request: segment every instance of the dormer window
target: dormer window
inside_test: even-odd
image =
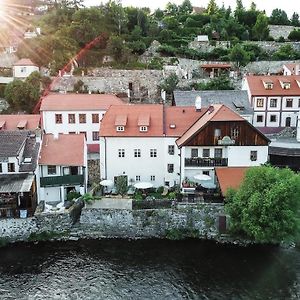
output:
[[[282,89],[290,89],[291,85],[290,81],[280,81],[280,82]]]
[[[116,131],[121,132],[123,132],[125,130],[124,126],[117,126],[116,129]]]
[[[140,132],[147,132],[148,131],[148,127],[146,126],[140,126]]]
[[[270,80],[266,81],[263,81],[263,82],[265,89],[269,90],[273,89],[273,82]]]

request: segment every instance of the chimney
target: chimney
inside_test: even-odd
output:
[[[202,101],[201,97],[199,96],[197,96],[195,100],[195,105],[196,111],[201,111]]]
[[[54,132],[53,134],[53,138],[54,140],[58,140],[59,136],[59,133],[58,132]]]
[[[300,111],[298,112],[297,121],[297,125],[296,136],[297,142],[300,142]]]

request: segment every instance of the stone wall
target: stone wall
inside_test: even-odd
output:
[[[189,206],[173,209],[139,210],[99,209],[83,208],[79,223],[72,225],[72,219],[69,213],[38,214],[32,218],[22,219],[0,219],[0,240],[6,240],[12,242],[17,241],[36,240],[40,239],[39,235],[47,239],[63,239],[96,238],[130,238],[134,239],[145,238],[163,238],[175,236],[180,237],[190,236],[202,238],[216,238],[218,235],[218,216],[223,214],[223,205],[202,204],[194,207]]]
[[[275,39],[279,39],[281,37],[285,37],[283,38],[287,39],[291,31],[293,31],[296,27],[296,29],[300,29],[299,27],[290,26],[276,25],[269,25],[269,29],[270,31],[269,35]]]
[[[100,159],[89,159],[88,162],[88,181],[91,185],[94,183],[98,184],[100,181]]]

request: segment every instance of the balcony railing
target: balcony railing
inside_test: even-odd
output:
[[[72,185],[79,185],[84,184],[84,175],[64,175],[66,176],[62,176],[44,177],[40,178],[40,185],[41,187],[50,186]]]
[[[207,167],[224,166],[228,166],[228,159],[226,158],[185,158],[185,167]]]

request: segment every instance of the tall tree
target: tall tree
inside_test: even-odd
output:
[[[232,61],[235,62],[236,66],[238,67],[246,65],[250,60],[250,56],[249,55],[243,48],[240,44],[236,44],[231,50],[230,55],[229,54],[231,62]]]
[[[294,12],[291,19],[291,25],[294,26],[300,26],[299,15],[298,13]]]
[[[273,10],[269,19],[269,23],[273,25],[289,25],[290,23],[290,22],[285,11],[277,8]]]
[[[191,0],[184,0],[181,5],[180,4],[178,9],[180,14],[189,14],[193,11],[193,7],[190,1]]]
[[[268,38],[269,34],[268,22],[268,18],[265,14],[261,13],[260,13],[257,18],[256,22],[252,29],[253,38],[255,38],[258,40],[264,40]]]
[[[207,14],[209,15],[213,15],[217,13],[218,11],[218,7],[215,1],[216,0],[210,0],[207,7]]]

